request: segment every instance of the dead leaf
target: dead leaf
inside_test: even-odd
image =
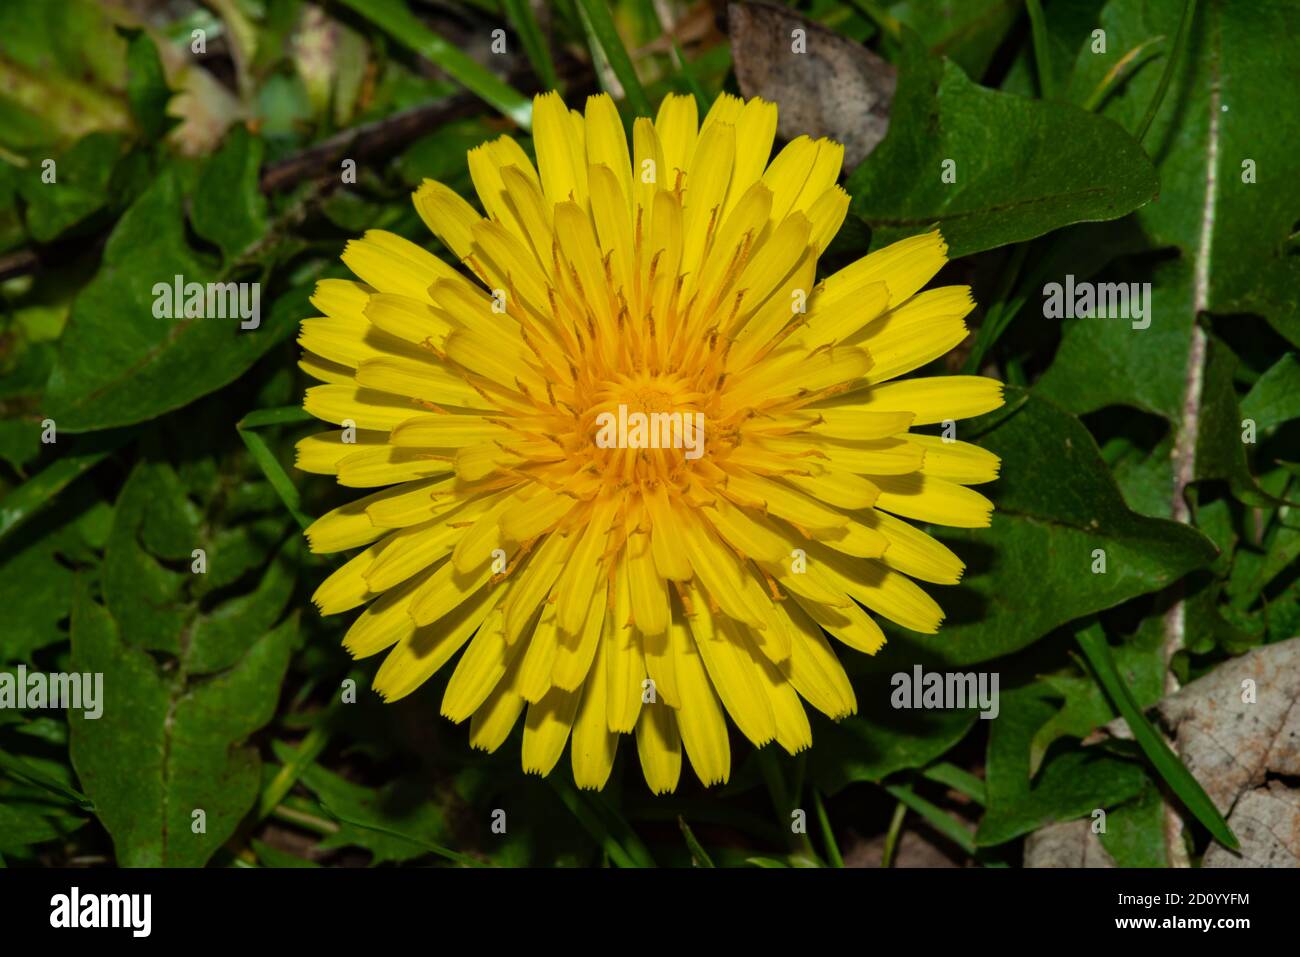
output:
[[[1290,790],[1278,782],[1271,782],[1269,786],[1248,792],[1239,798],[1227,821],[1242,845],[1239,854],[1213,843],[1203,857],[1202,866],[1208,868],[1300,868],[1300,791]]]
[[[1177,752],[1223,814],[1227,814],[1244,791],[1264,785],[1266,773],[1294,776],[1300,773],[1300,637],[1261,647],[1222,664],[1157,705],[1158,714],[1174,733]]]
[[[1024,866],[1031,868],[1113,868],[1117,865],[1093,831],[1091,818],[1047,825],[1026,838],[1023,858]]]
[[[739,87],[746,97],[759,96],[778,104],[778,134],[787,141],[803,134],[829,137],[845,145],[845,170],[853,169],[886,135],[897,74],[893,66],[859,43],[853,42],[782,8],[763,3],[730,3],[727,8],[734,67]],[[796,42],[802,38],[805,52],[795,52]]]

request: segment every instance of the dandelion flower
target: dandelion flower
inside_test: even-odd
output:
[[[797,752],[813,743],[804,702],[836,720],[856,711],[855,693],[826,635],[869,655],[886,641],[873,614],[918,632],[935,633],[944,613],[921,585],[957,583],[964,563],[911,522],[985,527],[993,505],[969,486],[995,479],[1000,460],[974,445],[912,430],[993,410],[1003,402],[999,382],[969,375],[896,379],[947,353],[967,335],[968,286],[922,289],[946,261],[947,245],[936,230],[876,251],[817,283],[816,262],[844,220],[850,197],[837,184],[844,150],[836,142],[798,137],[769,162],[777,123],[775,104],[723,95],[699,124],[692,97],[667,96],[655,119],[636,119],[630,148],[613,101],[594,95],[579,114],[552,92],[534,101],[536,164],[507,136],[470,150],[468,167],[485,217],[448,186],[427,180],[412,197],[421,218],[463,268],[454,268],[419,245],[378,229],[348,244],[342,259],[359,280],[322,280],[312,301],[322,315],[302,323],[303,368],[322,383],[306,390],[305,410],[341,428],[299,442],[297,467],[375,492],[322,516],[306,532],[316,553],[365,548],[329,576],[313,597],[323,615],[367,606],[347,631],[345,646],[357,658],[387,652],[373,686],[389,702],[409,694],[460,653],[441,700],[442,715],[468,724],[471,745],[492,752],[504,742],[523,713],[523,769],[548,775],[569,743],[574,781],[589,789],[606,784],[621,735],[632,734],[648,786],[658,794],[678,786],[684,755],[705,785],[727,781],[731,762],[727,715],[749,741]]]

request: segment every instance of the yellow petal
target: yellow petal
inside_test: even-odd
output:
[[[552,688],[542,700],[528,706],[522,748],[522,767],[525,772],[545,776],[553,769],[563,751],[575,718],[580,694]]]
[[[925,449],[924,474],[963,484],[979,484],[992,481],[998,477],[1000,460],[998,456],[973,444],[954,440],[946,440],[941,436],[916,435],[909,438]]]
[[[614,594],[612,606],[604,617],[604,630],[602,640],[606,663],[605,675],[608,687],[607,709],[607,727],[612,732],[629,733],[634,729],[643,701],[646,672],[639,637],[630,623],[632,609],[625,562],[612,581]]]
[[[729,736],[720,703],[707,674],[697,647],[680,609],[676,607],[669,630],[676,678],[681,705],[678,714],[679,729],[690,763],[700,781],[707,786],[728,781],[730,770]]]
[[[411,398],[347,384],[328,384],[307,388],[303,409],[326,422],[368,430],[390,431],[402,422],[412,417],[419,410]]]
[[[1003,384],[995,379],[975,376],[939,376],[916,378],[881,384],[817,404],[808,411],[829,410],[837,414],[851,416],[859,412],[905,411],[915,414],[915,426],[973,417],[1003,406]]]
[[[433,180],[425,179],[412,196],[413,204],[427,227],[441,240],[456,258],[463,261],[469,256],[471,250],[472,228],[481,218],[459,194],[445,185]],[[426,285],[430,285],[435,277],[430,276]]]
[[[558,633],[555,619],[554,606],[548,604],[543,607],[542,613],[531,635],[525,642],[526,646],[515,677],[514,689],[528,702],[535,703],[541,700],[552,687],[552,668],[555,660],[558,642]]]
[[[428,288],[438,278],[460,279],[459,275],[448,265],[428,251],[393,233],[381,230],[368,230],[362,239],[349,241],[341,257],[351,271],[377,291],[398,294],[421,301],[429,301]]]
[[[876,481],[881,491],[876,507],[903,517],[946,526],[971,528],[986,527],[990,524],[993,505],[987,498],[971,489],[943,479],[921,474],[879,477]]]
[[[538,95],[534,100],[533,129],[535,147],[543,190],[549,203],[554,204],[570,201],[585,205],[587,198],[586,179],[587,161],[579,128],[559,95],[553,92]]]
[[[947,261],[947,245],[939,231],[935,230],[902,240],[866,256],[827,278],[816,301],[820,307],[828,308],[836,303],[854,298],[866,284],[884,280],[890,287],[890,307],[901,304],[924,286]]]
[[[510,687],[509,672],[506,678],[498,682],[486,699],[472,714],[469,740],[472,747],[491,753],[497,749],[508,737],[526,702]]]
[[[607,686],[605,681],[597,679],[584,682],[581,692],[581,701],[572,730],[571,759],[574,782],[579,788],[599,790],[604,787],[612,768],[618,745],[618,734],[608,730],[606,721],[607,705]],[[598,646],[594,674],[603,676],[604,665]]]
[[[861,514],[862,524],[880,533],[889,543],[882,557],[883,562],[890,567],[918,579],[939,584],[955,584],[960,580],[965,568],[964,563],[948,548],[924,532],[886,512],[870,509]]]
[[[654,124],[654,131],[662,149],[664,170],[659,171],[660,187],[666,190],[673,190],[676,174],[685,172],[694,153],[698,130],[698,118],[696,101],[692,95],[669,94],[663,98]]]
[[[445,690],[440,710],[443,716],[457,723],[462,722],[478,709],[503,679],[520,645],[507,645],[502,634],[503,615],[498,605],[483,623],[458,662]]]
[[[499,590],[483,589],[471,599],[462,603],[433,626],[417,628],[412,635],[403,638],[385,659],[374,679],[373,687],[388,703],[412,693],[454,655],[482,623],[498,600]]]
[[[712,683],[733,721],[744,735],[756,746],[762,746],[776,737],[776,723],[769,699],[758,674],[757,656],[745,639],[743,630],[725,616],[713,616],[702,593],[696,587],[688,586],[692,607],[688,620],[698,650]],[[684,698],[683,711],[693,702]]]
[[[653,794],[669,793],[675,790],[680,776],[682,762],[681,741],[674,712],[667,704],[657,703],[643,707],[636,729],[637,750],[647,785]]]
[[[791,621],[794,635],[791,657],[782,665],[783,674],[803,698],[828,717],[837,720],[857,712],[857,705],[854,691],[846,673],[824,636],[820,627],[794,602],[784,602],[780,607]]]

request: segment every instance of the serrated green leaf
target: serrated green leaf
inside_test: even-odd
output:
[[[75,599],[72,622],[72,667],[78,671],[104,674],[105,698],[102,717],[92,721],[76,711],[70,713],[72,761],[82,784],[113,841],[120,866],[202,866],[232,834],[256,801],[260,778],[258,753],[246,740],[272,717],[297,629],[296,615],[257,639],[233,668],[197,681],[181,671],[161,668],[151,655],[128,642],[110,613],[82,587]]]

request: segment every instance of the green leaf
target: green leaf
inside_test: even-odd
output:
[[[1209,337],[1204,371],[1202,399],[1194,464],[1196,481],[1220,479],[1228,482],[1235,497],[1244,504],[1267,508],[1283,503],[1261,489],[1251,472],[1243,436],[1242,417],[1233,383],[1237,361],[1232,351],[1217,338]]]
[[[1048,758],[1036,780],[1030,781],[1030,747],[1036,731],[1053,716],[1053,706],[1042,698],[1042,690],[1032,687],[1001,692],[1000,714],[991,725],[986,764],[988,806],[976,833],[976,844],[983,847],[1001,844],[1051,823],[1067,821],[1090,814],[1094,809],[1111,807],[1138,795],[1146,780],[1140,767],[1132,762],[1078,748]]]
[[[1289,123],[1279,117],[1278,91],[1295,87],[1293,26],[1300,7],[1294,0],[1267,4],[1199,3],[1187,46],[1144,143],[1158,164],[1161,197],[1138,213],[1142,225],[1157,246],[1179,246],[1186,256],[1202,258],[1202,309],[1225,314],[1255,312],[1264,315],[1283,336],[1300,346],[1300,261],[1285,252],[1300,208],[1300,174]],[[1155,36],[1164,35],[1171,50],[1185,0],[1111,0],[1102,13],[1101,26],[1107,33],[1107,53],[1091,54],[1086,45],[1077,60],[1070,90],[1077,99],[1086,95],[1129,49]],[[1156,94],[1165,65],[1163,57],[1139,71],[1102,108],[1103,114],[1136,131]],[[1254,182],[1247,182],[1247,164],[1253,164]]]
[[[1239,847],[1238,841],[1209,796],[1147,718],[1117,670],[1104,634],[1099,626],[1094,625],[1076,636],[1098,680],[1127,723],[1135,739],[1163,780],[1183,803],[1220,843],[1233,850]]]
[[[261,759],[246,739],[272,718],[297,628],[296,616],[256,640],[243,657],[228,670],[196,682],[181,670],[160,667],[151,655],[130,642],[108,610],[95,602],[83,585],[75,599],[72,622],[72,669],[103,674],[106,693],[102,717],[93,721],[78,712],[70,712],[71,756],[83,787],[95,804],[97,815],[113,839],[119,866],[202,866],[232,834],[257,799]],[[197,811],[203,811],[205,829],[195,828]]]
[[[75,574],[70,564],[87,550],[87,546],[78,523],[81,516],[93,506],[87,494],[65,499],[59,509],[47,511],[26,527],[24,533],[0,542],[0,607],[4,608],[5,628],[0,633],[0,662],[31,661],[32,654],[45,647],[65,641],[68,633],[59,625],[68,617]]]
[[[228,264],[263,238],[268,228],[266,199],[259,190],[259,174],[263,150],[262,141],[248,132],[244,125],[236,124],[221,147],[202,167],[191,205],[191,216],[195,232],[216,244],[222,251]]]
[[[143,31],[126,31],[128,37],[127,58],[127,97],[133,117],[144,135],[151,140],[160,140],[174,121],[165,113],[171,95],[157,49],[151,36]]]
[[[1300,417],[1300,363],[1295,354],[1287,353],[1264,373],[1241,402],[1240,411],[1243,416],[1254,420],[1257,428],[1262,431]]]
[[[820,790],[832,796],[853,782],[877,782],[898,771],[924,766],[945,753],[966,736],[977,719],[974,711],[901,710],[890,707],[890,677],[885,674],[869,674],[855,679],[855,689],[862,713],[836,722],[814,718],[814,746],[809,757],[810,774]]]
[[[1040,681],[1045,693],[1063,698],[1063,707],[1037,730],[1031,742],[1030,757],[1030,774],[1036,774],[1047,751],[1054,742],[1066,736],[1082,739],[1115,717],[1115,711],[1100,686],[1087,674],[1070,673],[1044,676]],[[1116,649],[1115,660],[1116,668],[1138,702],[1144,707],[1152,706],[1163,696],[1166,667],[1163,652],[1163,635],[1158,617],[1145,619],[1138,633]]]
[[[376,789],[352,783],[315,763],[302,770],[300,782],[315,795],[327,814],[340,822],[340,829],[317,845],[322,850],[353,846],[371,851],[374,864],[409,860],[431,852],[460,863],[479,864],[477,860],[447,849],[444,845],[449,833],[444,813],[438,802],[430,800],[424,786],[410,778],[404,778],[387,787]],[[278,759],[287,764],[296,758],[294,750],[281,742],[274,742],[273,748]]]
[[[72,443],[72,449],[60,456],[46,468],[0,500],[0,539],[4,539],[16,528],[33,517],[45,506],[51,503],[60,492],[76,479],[99,463],[117,448],[124,444],[133,434],[131,430],[116,430],[78,439]]]
[[[266,351],[291,334],[308,310],[307,291],[296,288],[270,305],[260,300],[260,325],[243,330],[241,318],[158,318],[153,311],[164,286],[173,286],[177,275],[190,284],[226,279],[203,262],[186,242],[181,191],[174,172],[165,170],[119,221],[109,239],[101,270],[77,299],[60,345],[61,351],[49,383],[46,412],[63,432],[84,432],[143,421],[182,406],[233,381]]]
[[[216,537],[214,526],[221,524],[220,514],[204,515],[187,496],[175,472],[165,463],[144,463],[134,468],[119,497],[102,569],[105,605],[123,629],[125,642],[139,648],[177,656],[189,674],[208,674],[229,667],[280,618],[291,596],[295,579],[293,557],[301,546],[296,536],[288,538],[277,552],[273,550],[284,534],[284,522],[278,520],[263,527],[260,540],[245,543],[240,535]],[[207,597],[213,592],[225,595],[230,584],[265,563],[252,591],[231,597],[214,606]],[[203,549],[206,572],[194,573],[195,549]],[[236,532],[254,534],[256,526],[244,526]],[[209,584],[208,576],[216,576],[216,584]]]
[[[1112,269],[1093,281],[1116,283],[1127,289],[1129,282],[1149,282],[1151,289],[1149,315],[1143,319],[1101,316],[1041,321],[1060,322],[1062,340],[1052,364],[1034,386],[1036,393],[1081,416],[1115,404],[1137,408],[1175,422],[1181,420],[1193,311],[1192,265],[1183,258],[1159,264],[1150,274]],[[1062,298],[1069,291],[1062,274],[1052,278],[1062,287]],[[1045,299],[1031,304],[1031,310],[1041,309]],[[1084,277],[1075,273],[1076,282]]]
[[[955,64],[928,57],[908,31],[888,136],[851,175],[846,188],[854,198],[852,210],[872,228],[875,243],[883,245],[938,224],[948,242],[952,258],[1036,237],[1072,223],[1115,219],[1152,200],[1158,188],[1154,170],[1138,144],[1116,124],[1065,103],[1032,100],[983,88],[969,80]],[[955,182],[943,182],[946,161],[954,161]]]
[[[987,492],[996,505],[990,528],[961,531],[936,530],[969,565],[963,584],[952,589],[935,589],[935,597],[949,616],[937,635],[892,638],[875,660],[881,669],[896,670],[900,661],[910,664],[921,653],[949,665],[988,660],[1020,649],[1067,622],[1157,590],[1214,560],[1217,550],[1205,536],[1183,524],[1141,516],[1128,508],[1086,427],[1055,405],[1016,388],[1007,388],[1007,406],[970,424],[966,437],[1002,457],[1000,480]],[[1097,548],[1105,551],[1105,571],[1093,573]]]
[[[916,30],[933,54],[951,59],[968,75],[978,78],[983,75],[1001,43],[1021,12],[1024,0],[909,0],[909,2],[891,4],[892,11],[900,22]]]
[[[1098,835],[1099,841],[1120,868],[1155,868],[1168,866],[1169,861],[1165,835],[1165,817],[1166,809],[1159,790],[1149,784],[1136,799],[1116,807],[1107,814],[1105,830]]]
[[[20,193],[27,205],[26,218],[32,238],[42,243],[50,242],[106,207],[110,203],[109,184],[115,166],[123,151],[124,138],[121,134],[96,132],[82,138],[66,150],[54,156],[54,182],[45,182],[45,170],[41,162],[34,163],[23,171],[18,181]]]
[[[29,788],[16,788],[6,782],[0,782],[0,852],[12,853],[28,846],[67,837],[86,822],[86,818],[69,811],[66,806],[52,803],[28,792]]]

